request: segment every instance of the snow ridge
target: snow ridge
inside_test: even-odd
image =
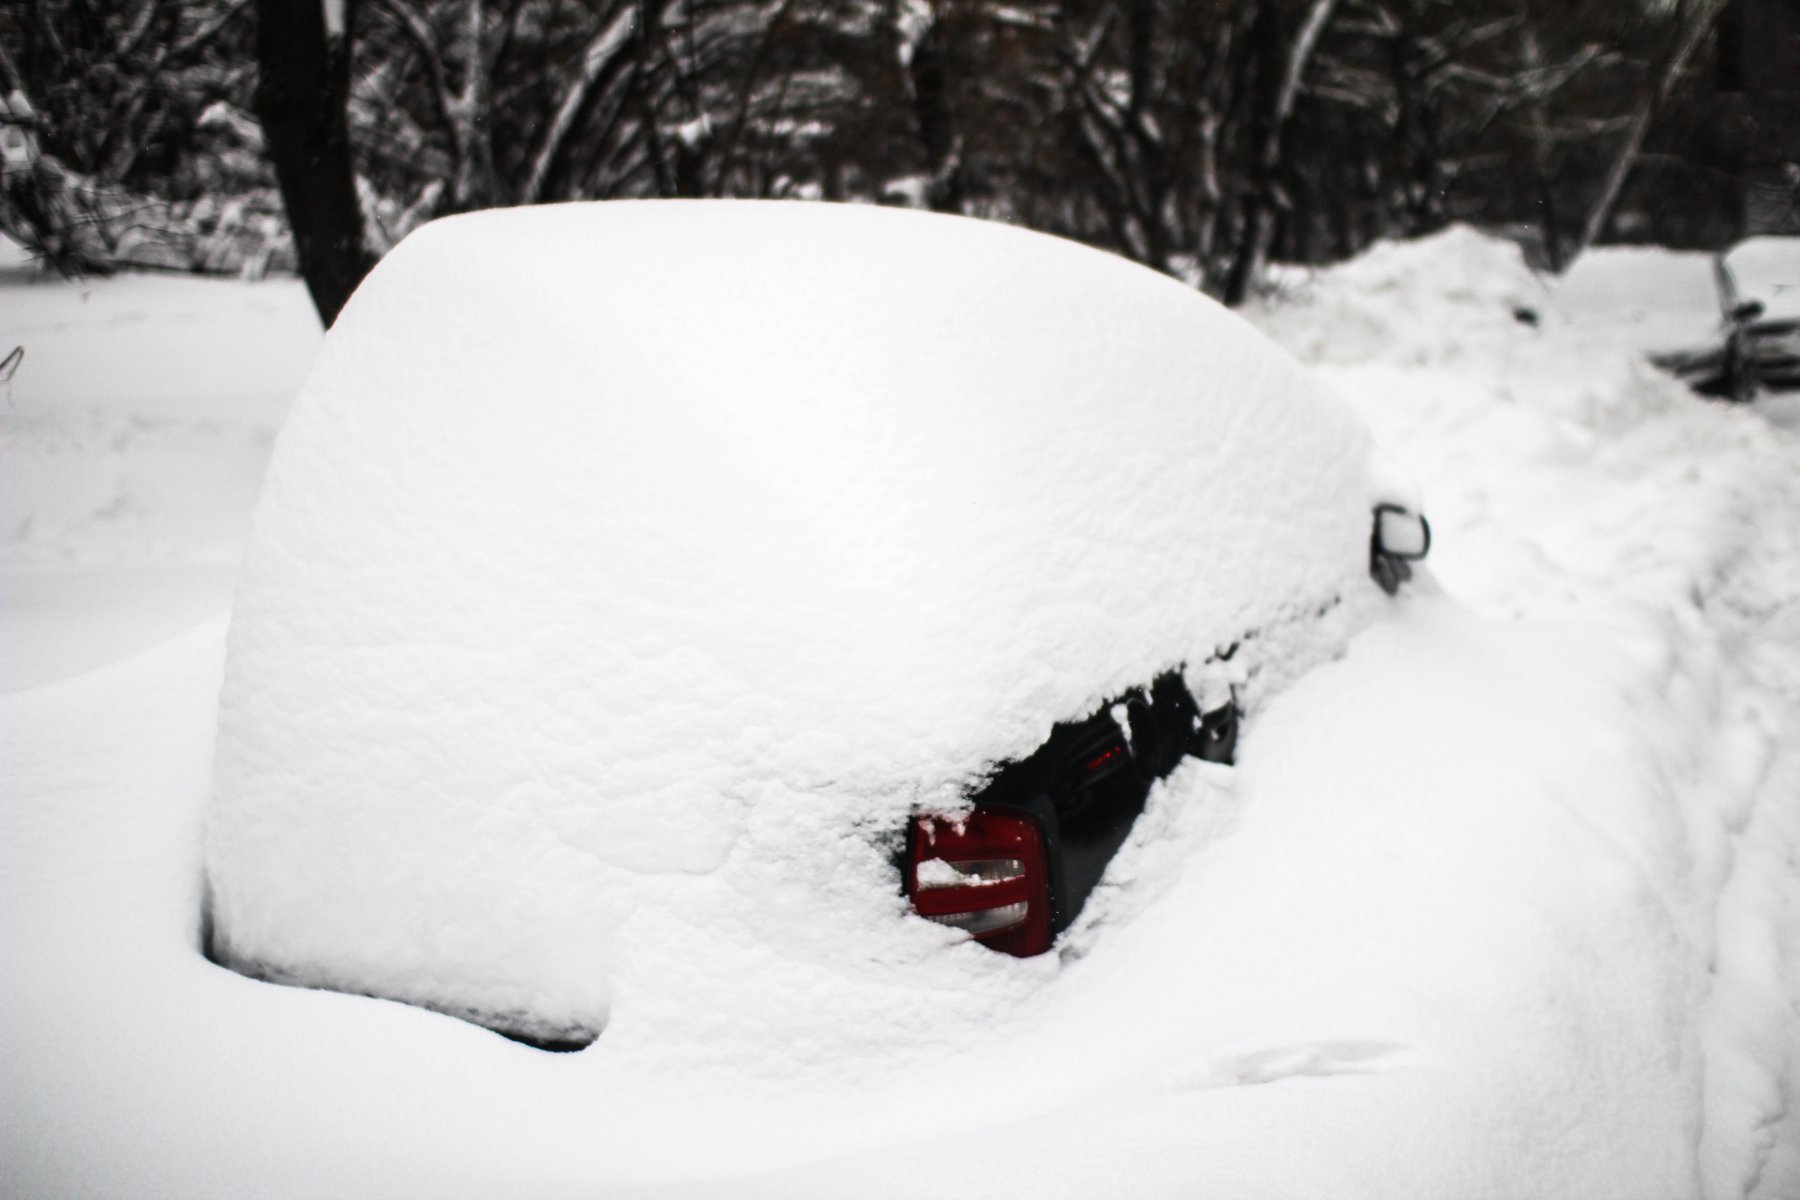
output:
[[[1800,964],[1793,917],[1800,912],[1800,812],[1800,521],[1800,445],[1790,428],[1792,403],[1771,398],[1742,411],[1697,399],[1643,363],[1638,352],[1708,327],[1709,292],[1683,286],[1711,275],[1692,255],[1613,249],[1581,268],[1563,293],[1525,270],[1512,248],[1459,229],[1416,244],[1387,246],[1315,281],[1294,277],[1288,303],[1261,314],[1262,326],[1320,365],[1393,448],[1418,469],[1441,537],[1433,568],[1451,591],[1512,622],[1580,619],[1594,644],[1618,643],[1642,663],[1632,694],[1653,794],[1686,832],[1669,847],[1688,862],[1678,874],[1652,875],[1666,937],[1707,947],[1704,977],[1665,986],[1698,991],[1682,1054],[1695,1063],[1694,1190],[1714,1200],[1800,1195]],[[1755,279],[1800,278],[1800,243],[1756,245]],[[1672,299],[1673,309],[1632,308],[1629,301]],[[1534,326],[1514,318],[1527,308],[1540,319]],[[1621,844],[1619,852],[1639,863],[1643,853]]]

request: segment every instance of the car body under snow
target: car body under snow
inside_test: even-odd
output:
[[[1424,549],[1411,495],[1376,468],[1365,428],[1299,366],[1233,315],[1181,285],[1095,250],[997,224],[886,209],[740,202],[610,202],[471,214],[429,224],[382,261],[333,327],[276,448],[233,612],[206,849],[209,953],[246,975],[413,1002],[542,1043],[583,1043],[629,1011],[655,1011],[633,974],[650,959],[696,971],[751,971],[773,954],[865,980],[872,993],[918,988],[921,1012],[969,969],[958,939],[1031,954],[1074,919],[1155,782],[1192,757],[1228,758],[1238,712],[1342,644]],[[1004,853],[1001,840],[1030,834],[1039,850]]]

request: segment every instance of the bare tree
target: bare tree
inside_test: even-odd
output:
[[[1671,41],[1653,78],[1646,81],[1596,197],[1588,209],[1584,224],[1567,257],[1572,260],[1597,240],[1610,217],[1658,110],[1666,103],[1684,66],[1711,28],[1729,0],[1677,0]]]
[[[257,49],[260,72],[256,94],[257,109],[293,231],[300,268],[322,321],[329,326],[375,260],[364,240],[364,221],[356,190],[346,111],[350,82],[350,40],[356,0],[324,0],[319,4],[280,0],[257,0]]]
[[[1278,181],[1284,138],[1300,94],[1302,84],[1325,30],[1338,6],[1338,0],[1312,0],[1303,20],[1290,41],[1272,103],[1272,111],[1262,118],[1261,144],[1255,159],[1256,184],[1247,207],[1242,243],[1225,285],[1223,297],[1228,304],[1241,303],[1264,271],[1273,231],[1275,205],[1287,201]]]
[[[1709,85],[1729,63],[1708,34],[1730,4],[1779,31],[1786,0],[1030,0],[371,0],[354,8],[333,0],[44,0],[0,9],[10,125],[34,138],[30,170],[9,167],[0,218],[18,225],[33,211],[67,261],[137,262],[147,246],[163,266],[245,265],[251,257],[203,251],[202,226],[267,225],[279,179],[301,266],[325,313],[334,313],[371,258],[431,216],[492,205],[629,196],[779,196],[900,203],[1017,221],[1108,248],[1237,302],[1275,260],[1315,262],[1353,253],[1377,237],[1414,235],[1457,220],[1508,230],[1557,267],[1606,232],[1705,241],[1744,227],[1743,185],[1732,182],[1751,162],[1778,186],[1795,167],[1789,143],[1732,115],[1784,111],[1780,81]],[[1713,132],[1742,126],[1755,151],[1720,149]]]
[[[620,4],[609,20],[604,21],[583,49],[577,67],[565,77],[551,117],[530,159],[530,165],[518,193],[521,203],[533,203],[546,198],[545,185],[575,130],[576,120],[598,87],[618,67],[628,46],[636,10],[628,5]]]

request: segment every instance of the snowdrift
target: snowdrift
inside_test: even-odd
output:
[[[952,808],[993,763],[1031,751],[1053,725],[1175,664],[1196,664],[1246,633],[1366,601],[1371,468],[1362,424],[1260,333],[1184,287],[1099,252],[1011,227],[890,210],[745,203],[608,203],[485,213],[439,221],[412,236],[369,277],[330,334],[276,449],[252,535],[231,628],[206,849],[214,954],[251,975],[407,1000],[539,1038],[591,1038],[634,970],[759,972],[773,954],[866,980],[883,1026],[907,1009],[893,994],[951,985],[1005,1004],[1047,968],[942,955],[949,934],[902,916],[884,841],[916,807]],[[772,990],[758,1002],[808,1022],[822,998]],[[829,993],[834,1019],[855,1027],[856,984]]]

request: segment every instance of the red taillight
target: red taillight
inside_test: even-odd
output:
[[[989,808],[977,808],[960,823],[929,816],[916,817],[911,831],[904,883],[906,893],[918,914],[965,931],[990,948],[1021,957],[1043,953],[1051,945],[1048,873],[1041,832],[1030,817]]]

